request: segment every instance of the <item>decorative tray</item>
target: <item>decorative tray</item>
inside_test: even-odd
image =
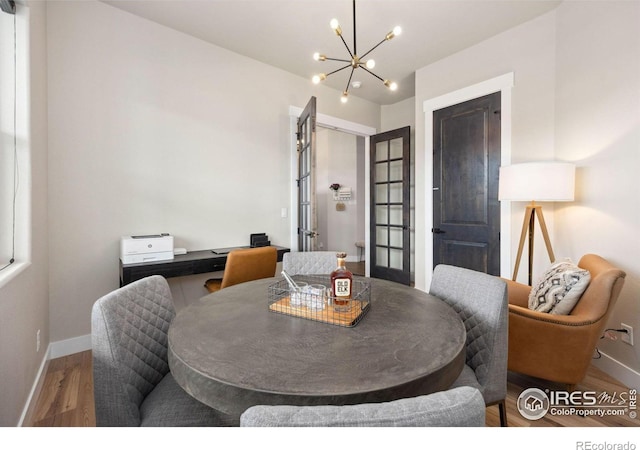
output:
[[[371,302],[371,286],[369,282],[354,278],[352,282],[352,299],[345,305],[337,305],[335,297],[330,294],[330,276],[304,275],[296,275],[292,277],[297,284],[304,287],[299,293],[292,290],[287,281],[283,279],[269,286],[268,291],[268,306],[270,312],[278,313],[344,327],[353,327],[363,318],[370,308]]]

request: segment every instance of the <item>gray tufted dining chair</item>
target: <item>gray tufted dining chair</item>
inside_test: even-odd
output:
[[[283,254],[283,270],[290,275],[329,275],[337,266],[336,252],[330,251],[312,251],[310,252],[288,252]]]
[[[388,402],[337,406],[329,405],[312,406],[262,405],[250,407],[240,417],[240,427],[481,427],[485,426],[485,404],[482,396],[476,388],[464,386],[458,388],[426,395],[396,400]]]
[[[162,276],[156,275],[133,282],[102,297],[94,303],[91,316],[95,413],[97,426],[145,426],[158,427],[181,426],[219,426],[238,425],[238,420],[200,403],[184,391],[176,382],[170,372],[167,360],[169,326],[176,313],[167,281]]]
[[[472,386],[479,389],[487,406],[498,404],[499,408],[501,426],[507,426],[507,419],[505,402],[507,391],[508,325],[508,308],[507,287],[505,281],[497,277],[468,269],[446,265],[438,265],[434,270],[429,293],[443,300],[455,310],[463,321],[467,332],[466,345],[466,362],[461,374],[451,387],[464,386]]]

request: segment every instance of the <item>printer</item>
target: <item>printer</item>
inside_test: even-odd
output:
[[[122,236],[120,244],[120,257],[123,264],[141,263],[153,261],[172,260],[174,257],[174,237],[166,233],[161,234],[151,235]]]

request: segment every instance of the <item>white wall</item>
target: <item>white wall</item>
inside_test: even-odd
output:
[[[45,5],[39,2],[29,2],[27,7],[23,4],[18,5],[16,18],[18,30],[17,34],[19,91],[18,118],[20,165],[21,180],[19,190],[17,234],[16,259],[23,269],[0,285],[0,381],[0,427],[15,426],[20,423],[24,407],[45,360],[49,338],[49,326],[47,281],[48,255],[47,212],[47,157],[46,76]],[[40,330],[41,348],[36,352],[36,332]]]
[[[381,108],[381,132],[389,131],[407,126],[411,126],[413,135],[414,125],[416,122],[416,116],[415,105],[416,101],[415,97],[412,97],[390,105],[383,105]]]
[[[577,167],[576,201],[556,210],[555,245],[557,253],[577,257],[586,253],[600,254],[627,272],[625,284],[608,326],[619,329],[621,322],[632,326],[636,332],[635,347],[605,339],[598,345],[606,355],[640,373],[640,305],[639,301],[640,285],[640,237],[640,184],[637,179],[640,169],[640,2],[564,2],[557,11],[557,34],[556,123],[555,146],[557,159],[574,162]],[[606,363],[603,358],[596,363]]]
[[[359,205],[366,203],[363,190],[358,190],[358,154],[357,139],[355,135],[324,128],[317,131],[317,153],[316,157],[317,167],[316,188],[318,215],[318,227],[319,233],[318,244],[323,246],[318,250],[335,251],[343,251],[347,253],[347,261],[357,261],[358,251],[354,243],[364,237],[364,229],[357,228],[364,225],[364,220],[359,221],[359,214],[364,212],[364,208],[360,209]],[[352,199],[341,202],[345,205],[345,211],[336,211],[337,201],[333,199],[333,192],[328,188],[333,182],[352,189]]]
[[[90,307],[98,297],[118,287],[118,245],[121,234],[169,232],[175,236],[175,245],[192,250],[248,244],[249,233],[265,231],[276,246],[290,243],[290,218],[281,218],[281,209],[290,206],[292,192],[290,106],[303,107],[313,94],[318,97],[318,112],[379,128],[380,106],[353,97],[346,108],[340,103],[338,91],[314,86],[308,81],[94,1],[49,2],[48,11],[49,79],[49,156],[51,338],[53,342],[90,333]]]

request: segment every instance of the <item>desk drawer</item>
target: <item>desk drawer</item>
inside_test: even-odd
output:
[[[171,264],[148,265],[128,268],[127,271],[128,275],[127,280],[123,280],[125,284],[153,275],[161,275],[167,278],[193,274],[193,266],[192,262],[175,262]]]

